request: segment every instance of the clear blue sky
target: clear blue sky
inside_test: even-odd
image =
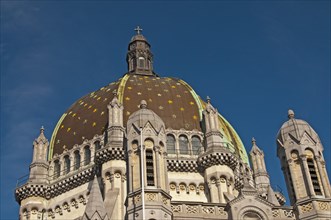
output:
[[[144,28],[143,33],[150,42],[154,56],[154,69],[160,76],[171,76],[183,79],[190,84],[201,97],[210,96],[213,104],[219,111],[233,126],[241,137],[248,152],[251,147],[251,137],[255,137],[259,147],[265,151],[266,163],[273,185],[279,185],[286,193],[284,180],[276,154],[275,137],[281,125],[287,118],[287,109],[293,108],[297,117],[308,121],[319,134],[325,149],[324,153],[330,174],[330,1],[191,1],[150,2],[90,1],[1,1],[1,171],[0,184],[1,219],[18,219],[18,205],[14,200],[14,191],[16,179],[28,173],[32,157],[32,141],[38,136],[41,125],[45,125],[47,138],[50,139],[52,131],[62,113],[75,101],[82,96],[120,78],[127,71],[125,59],[128,43],[137,24]]]

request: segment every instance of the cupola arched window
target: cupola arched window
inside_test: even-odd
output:
[[[67,174],[70,172],[70,159],[68,155],[67,154],[64,158],[64,173]]]
[[[188,138],[184,135],[180,135],[179,138],[179,150],[180,154],[189,154],[189,150],[188,143],[189,145]]]
[[[316,195],[322,195],[322,193],[320,185],[318,176],[316,171],[316,167],[314,159],[314,154],[311,150],[307,149],[305,152],[307,156],[307,163],[311,180],[312,182],[314,191]]]
[[[75,151],[74,154],[74,170],[78,170],[79,169],[81,160],[79,151]]]
[[[84,165],[86,165],[90,164],[91,160],[91,153],[90,148],[89,146],[85,146],[84,149]]]
[[[96,151],[102,148],[101,147],[100,141],[96,141],[95,143],[94,141],[95,151]]]
[[[54,179],[58,178],[60,175],[61,166],[59,160],[55,160],[54,163]]]
[[[200,152],[202,146],[200,138],[196,136],[193,136],[192,139],[192,151],[194,155],[198,155]]]
[[[145,58],[143,57],[139,57],[138,60],[139,68],[145,68]]]
[[[146,152],[146,170],[147,182],[147,186],[153,186],[155,185],[154,176],[154,166],[153,155],[153,151],[149,149],[147,149]]]
[[[170,154],[174,154],[176,153],[175,144],[175,138],[174,136],[170,134],[171,135],[167,135],[167,143],[166,141],[167,147],[167,153]]]

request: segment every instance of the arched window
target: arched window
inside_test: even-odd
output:
[[[307,162],[309,170],[310,177],[312,182],[314,191],[316,195],[322,195],[321,187],[320,186],[319,179],[317,174],[316,169],[314,158],[314,154],[311,150],[307,149],[306,148],[305,152],[307,156]]]
[[[179,150],[180,154],[189,154],[188,142],[188,138],[184,135],[180,135],[179,138]]]
[[[54,163],[54,179],[58,178],[60,176],[61,166],[59,160],[55,160]]]
[[[154,178],[154,170],[153,155],[153,151],[149,149],[147,149],[146,152],[146,170],[147,182],[147,186],[153,186],[155,185]]]
[[[257,213],[253,211],[251,212],[247,212],[244,214],[242,219],[245,220],[263,220],[263,218]]]
[[[79,151],[75,151],[74,154],[74,169],[77,170],[79,169],[81,160]]]
[[[64,163],[65,161],[64,167],[65,165],[64,170],[65,174],[68,174],[70,171],[70,160],[68,155],[67,154],[64,158]]]
[[[138,60],[139,60],[138,63],[140,68],[145,68],[145,58],[143,57],[139,57]]]
[[[200,152],[202,146],[200,138],[196,136],[193,136],[192,139],[192,150],[194,155],[198,155]]]
[[[174,154],[176,153],[175,144],[175,137],[172,135],[167,135],[167,143],[166,141],[167,147],[167,153],[170,154]]]
[[[96,141],[95,143],[94,141],[95,151],[96,151],[102,148],[101,147],[100,141]]]
[[[86,165],[90,164],[91,158],[91,152],[89,146],[85,146],[84,149],[84,165]]]

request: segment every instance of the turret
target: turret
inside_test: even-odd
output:
[[[154,218],[157,219],[171,218],[172,214],[170,207],[170,201],[171,197],[168,192],[168,183],[166,161],[166,149],[165,145],[166,141],[165,126],[161,118],[154,112],[147,108],[147,101],[141,100],[140,109],[132,114],[129,118],[127,124],[128,155],[129,183],[129,190],[127,198],[127,203],[128,219],[140,219],[146,217],[146,219]]]
[[[294,110],[288,110],[288,116],[289,120],[284,123],[280,129],[277,136],[277,155],[280,159],[286,182],[288,189],[291,204],[296,207],[299,219],[326,219],[329,217],[330,211],[319,207],[326,205],[330,206],[330,185],[323,156],[323,147],[318,135],[310,125],[305,121],[295,118]]]
[[[268,189],[270,185],[270,181],[269,176],[266,169],[264,157],[264,152],[257,146],[256,141],[253,137],[252,140],[252,148],[250,152],[250,157],[253,171],[253,175],[255,182],[256,189],[261,193],[263,193],[267,194]]]
[[[141,33],[142,29],[138,26],[135,30],[137,34],[133,36],[129,44],[128,49],[126,60],[127,60],[128,68],[128,72],[137,74],[148,75],[153,75],[153,55],[150,50],[150,45],[146,39]]]
[[[116,91],[114,93],[114,97],[107,107],[108,109],[108,136],[107,134],[108,140],[108,144],[113,145],[119,146],[123,146],[124,136],[123,117],[123,105],[119,102]]]
[[[198,162],[200,166],[204,169],[204,175],[205,181],[208,185],[209,193],[209,198],[210,202],[217,203],[226,203],[234,198],[234,171],[238,163],[237,159],[229,149],[227,143],[223,140],[223,136],[220,131],[218,117],[218,111],[211,105],[209,97],[207,97],[207,106],[203,112],[205,127],[206,147],[206,151],[202,154],[199,155]]]
[[[47,155],[49,143],[44,134],[44,127],[41,127],[39,137],[33,141],[33,157],[32,162],[30,166],[30,169],[29,182],[36,183],[45,183],[47,182],[47,178],[48,170],[49,166],[47,160]]]

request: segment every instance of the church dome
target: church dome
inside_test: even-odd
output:
[[[293,109],[288,111],[288,116],[289,120],[283,123],[277,135],[277,140],[282,144],[284,144],[287,140],[291,138],[291,136],[297,140],[298,141],[300,141],[304,134],[305,133],[307,133],[314,141],[319,142],[320,142],[319,136],[318,135],[314,130],[306,121],[299,119],[294,118],[294,113]]]
[[[129,72],[125,74],[122,78],[86,95],[75,102],[71,106],[62,116],[58,122],[53,132],[50,145],[49,158],[56,154],[62,154],[64,149],[71,150],[73,146],[82,144],[84,140],[90,140],[96,135],[102,135],[108,127],[108,113],[107,106],[117,93],[119,103],[123,104],[123,124],[126,125],[130,116],[139,109],[141,100],[147,101],[148,108],[154,112],[161,118],[165,125],[165,129],[196,131],[203,132],[202,121],[202,112],[205,108],[206,104],[187,83],[180,79],[169,77],[159,77],[153,72],[152,65],[145,65],[139,69],[134,67],[139,63],[130,63],[132,58],[143,56],[135,54],[136,47],[129,47],[129,53],[131,57],[127,58]],[[248,159],[246,151],[240,138],[236,132],[227,120],[223,116],[219,114],[220,131],[223,135],[225,141],[235,154],[248,164]],[[146,59],[151,54],[148,47],[146,47],[147,53],[139,49],[138,53],[142,51]],[[130,41],[131,46],[136,42]]]

